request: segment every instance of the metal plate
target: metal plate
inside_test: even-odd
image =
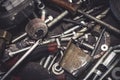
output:
[[[91,59],[91,57],[82,51],[80,48],[76,47],[77,46],[70,41],[68,45],[67,50],[66,49],[65,54],[61,62],[60,61],[60,66],[62,66],[65,70],[74,75],[76,75],[78,71],[76,71],[80,69],[80,68],[85,66]]]

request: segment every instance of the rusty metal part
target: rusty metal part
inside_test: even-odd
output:
[[[12,36],[12,34],[7,31],[3,30],[0,29],[0,38],[5,40],[5,43],[8,44],[10,43]]]
[[[32,20],[27,24],[26,29],[25,29],[29,36],[34,39],[39,39],[45,37],[45,35],[46,35],[48,31],[48,27],[47,26],[44,22],[45,21],[40,20],[42,19],[36,18]]]
[[[61,65],[62,67],[73,75],[76,76],[78,70],[86,65],[87,65],[87,64],[92,58],[87,54],[83,52],[80,48],[76,47],[76,45],[71,42],[73,41],[70,41],[66,50],[64,54],[65,54],[63,57],[63,58],[60,63],[60,67]]]
[[[97,49],[99,45],[104,34],[106,29],[104,28],[101,33],[97,41],[93,51],[92,50],[91,56],[94,56],[96,51],[97,51]]]
[[[106,51],[104,51],[101,48],[103,44],[107,45],[108,47],[110,46],[111,40],[110,40],[110,34],[109,34],[106,32],[105,32],[103,37],[104,39],[101,40],[101,43],[100,43],[101,45],[100,44],[98,48],[99,50],[97,51],[98,54],[96,54],[94,55],[94,59],[97,59],[100,58],[102,55],[104,55],[104,54]],[[100,48],[100,49],[99,48]]]

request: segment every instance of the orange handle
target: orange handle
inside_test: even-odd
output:
[[[74,4],[64,0],[52,0],[50,1],[58,5],[59,6],[64,8],[71,12],[76,12],[79,7],[79,5],[78,4]]]

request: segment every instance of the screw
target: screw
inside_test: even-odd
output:
[[[94,50],[94,47],[91,45],[87,43],[83,42],[81,44],[85,47],[91,50]]]
[[[53,20],[53,16],[48,16],[48,19],[45,20],[45,23],[49,23],[48,22]]]

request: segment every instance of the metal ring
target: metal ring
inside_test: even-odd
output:
[[[108,49],[108,45],[104,44],[101,46],[101,50],[103,51],[107,51]]]
[[[37,6],[38,8],[42,10],[43,8],[44,10],[45,6],[43,3],[39,3]]]
[[[120,75],[117,74],[118,71],[119,73],[120,74],[120,67],[116,67],[116,69],[115,67],[111,73],[112,77],[116,80],[120,80]]]
[[[52,72],[56,75],[60,75],[64,73],[64,69],[63,71],[62,67],[58,68],[56,68],[60,66],[59,65],[58,63],[55,63],[52,68]]]

